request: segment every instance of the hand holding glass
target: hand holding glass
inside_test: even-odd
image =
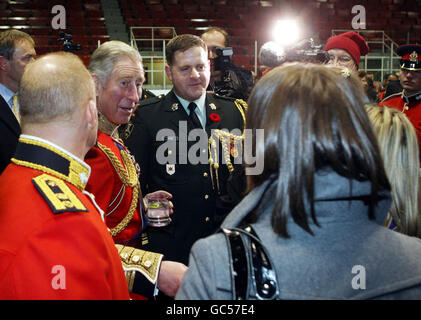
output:
[[[165,195],[159,194],[146,194],[147,206],[148,208],[146,212],[146,215],[150,226],[157,227],[167,226],[171,222],[170,215],[170,207],[168,199]]]

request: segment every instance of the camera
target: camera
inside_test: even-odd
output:
[[[83,49],[81,48],[83,47],[79,44],[73,44],[72,40],[72,36],[71,34],[67,34],[63,32],[61,32],[60,31],[59,36],[62,37],[57,40],[59,42],[63,41],[62,51],[71,52],[79,50]]]
[[[305,62],[318,63],[323,64],[329,62],[329,56],[326,51],[322,50],[320,45],[316,46],[312,38],[310,38],[301,41],[297,44],[285,50],[285,55],[282,62]]]
[[[214,71],[220,71],[220,79],[213,82],[213,91],[219,95],[239,99],[247,100],[249,94],[254,84],[253,78],[251,72],[248,70],[234,65],[231,59],[233,54],[233,47],[217,47],[213,50],[217,58],[214,58]]]
[[[215,49],[215,53],[217,56],[214,60],[214,70],[219,70],[223,71],[229,69],[232,65],[231,56],[232,58],[233,53],[233,49],[230,47],[220,48],[222,47],[216,47]]]

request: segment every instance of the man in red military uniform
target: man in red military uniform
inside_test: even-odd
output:
[[[404,45],[397,48],[397,53],[402,57],[400,61],[401,68],[400,79],[403,89],[402,93],[397,93],[390,96],[381,101],[379,105],[394,108],[399,110],[403,113],[407,115],[408,118],[414,126],[416,130],[419,146],[421,152],[421,45]]]
[[[84,190],[90,175],[90,168],[82,159],[96,141],[97,124],[94,82],[79,58],[69,53],[54,53],[45,56],[27,66],[21,81],[20,94],[20,108],[22,131],[14,157],[0,177],[0,299],[129,299],[127,283],[118,252],[92,196]]]
[[[93,193],[98,204],[105,213],[105,221],[112,234],[115,243],[140,248],[147,240],[147,235],[143,232],[147,223],[144,217],[145,210],[139,182],[139,175],[140,169],[119,137],[118,131],[119,125],[128,123],[131,116],[135,110],[142,93],[142,86],[145,79],[141,55],[135,49],[120,41],[109,41],[101,45],[92,55],[89,67],[96,84],[99,126],[97,143],[88,153],[85,159],[92,169],[91,178],[88,183],[87,190]],[[133,292],[149,297],[156,295],[158,288],[169,296],[174,296],[180,284],[187,267],[180,263],[169,261],[162,261],[163,255],[156,253],[143,251],[145,256],[149,257],[143,265],[145,273],[135,273],[132,283]],[[170,197],[165,191],[157,191]]]

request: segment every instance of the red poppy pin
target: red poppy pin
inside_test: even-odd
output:
[[[209,119],[213,122],[218,122],[222,119],[221,118],[218,114],[214,113],[212,113],[209,115]]]

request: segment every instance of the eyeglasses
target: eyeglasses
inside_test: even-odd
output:
[[[340,65],[347,65],[351,60],[352,62],[352,58],[348,56],[344,55],[334,56],[336,55],[329,55],[329,59],[328,63],[332,63],[335,62]]]

